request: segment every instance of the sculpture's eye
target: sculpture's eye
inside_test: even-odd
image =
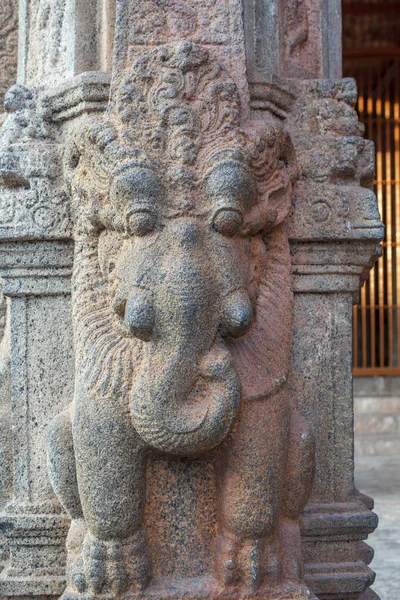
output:
[[[127,230],[130,235],[139,236],[144,236],[154,230],[156,223],[157,219],[156,214],[152,211],[148,209],[140,209],[128,212],[126,219],[126,224]]]
[[[211,204],[212,224],[214,230],[226,236],[232,236],[236,235],[240,232],[243,221],[243,216],[251,210],[257,200],[257,188],[255,179],[247,169],[245,165],[233,159],[229,159],[217,163],[206,173],[204,183],[204,190]]]
[[[212,225],[215,230],[223,235],[232,236],[238,233],[242,224],[243,218],[241,212],[237,209],[230,207],[221,208],[214,213],[212,220]]]
[[[125,229],[128,234],[132,236],[144,236],[155,229],[157,221],[157,208],[164,197],[164,189],[161,181],[157,174],[149,169],[136,167],[127,170],[113,180],[110,190],[109,198],[112,204],[117,213],[125,218]]]

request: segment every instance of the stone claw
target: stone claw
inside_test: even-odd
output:
[[[62,600],[90,600],[95,597],[104,600],[124,600],[130,597],[130,592],[134,590],[144,590],[150,578],[150,568],[145,545],[146,540],[142,532],[137,532],[133,537],[126,540],[112,541],[103,541],[88,533],[84,540],[81,553],[77,555],[72,565],[70,580],[70,584],[63,596]]]
[[[82,556],[79,556],[75,559],[72,570],[71,577],[72,582],[76,588],[80,592],[85,592],[87,589],[87,581],[84,572],[84,567],[83,560]]]
[[[234,584],[237,573],[237,544],[235,539],[228,535],[224,534],[217,537],[217,550],[216,552],[217,556],[216,564],[217,568],[217,578],[224,587]]]
[[[222,587],[231,586],[238,587],[247,593],[255,593],[261,587],[263,580],[267,579],[269,584],[274,585],[279,583],[281,573],[277,542],[261,538],[241,539],[229,534],[219,535],[217,546],[217,578]]]

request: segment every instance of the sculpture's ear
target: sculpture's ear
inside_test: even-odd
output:
[[[107,204],[110,182],[110,174],[112,163],[112,152],[111,147],[116,137],[112,124],[105,120],[94,120],[89,118],[71,131],[66,146],[64,156],[64,178],[71,201],[72,214],[75,224],[79,221],[87,228],[101,229],[106,225],[114,225],[117,229],[116,218]]]
[[[294,148],[289,136],[284,130],[280,130],[276,138],[276,166],[272,177],[264,183],[260,181],[261,194],[263,191],[263,185],[266,186],[266,200],[269,210],[274,212],[276,216],[273,225],[275,227],[283,222],[288,215],[291,207],[292,199],[292,186],[297,176],[298,168]]]
[[[292,302],[290,256],[289,247],[285,225],[281,225],[268,234],[265,256],[260,261],[261,274],[257,299],[255,320],[252,328],[246,336],[235,340],[231,339],[226,342],[231,352],[241,380],[244,397],[248,399],[263,399],[276,391],[286,381],[290,368],[291,350],[292,314]]]
[[[247,215],[244,226],[244,233],[256,234],[261,231],[267,232],[279,225],[285,220],[289,213],[292,201],[292,186],[297,174],[297,164],[294,149],[289,136],[281,127],[268,125],[259,129],[255,128],[248,135],[248,148],[251,158],[250,165],[257,181],[258,195],[258,201]]]

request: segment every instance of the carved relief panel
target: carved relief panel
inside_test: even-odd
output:
[[[73,206],[75,257],[72,288],[76,365],[75,397],[71,406],[54,421],[49,430],[49,471],[54,490],[73,520],[68,540],[68,583],[64,599],[152,596],[195,598],[197,585],[207,598],[225,596],[310,599],[311,595],[303,580],[298,519],[312,487],[314,460],[313,438],[304,419],[292,411],[285,384],[290,364],[292,298],[289,249],[285,223],[291,204],[292,180],[297,170],[290,141],[280,125],[272,120],[253,124],[245,119],[235,82],[207,48],[188,42],[159,45],[147,51],[123,73],[104,117],[81,122],[70,139],[65,159],[65,172]],[[169,569],[159,560],[175,540],[170,526],[180,520],[204,535],[188,559],[192,544],[183,528],[176,540],[176,556]],[[175,509],[170,479],[179,482],[180,500]],[[165,479],[165,494],[160,496],[156,477]],[[182,478],[182,460],[186,460],[188,484]],[[185,513],[192,504],[194,515]]]
[[[15,83],[17,75],[17,63],[18,57],[17,53],[18,41],[18,4],[17,0],[3,0],[0,7],[0,114],[2,111],[2,105],[4,101],[4,96],[8,88]]]
[[[283,35],[280,36],[282,46],[281,53],[283,58],[281,70],[288,77],[314,77],[319,75],[321,70],[321,65],[318,64],[320,55],[316,48],[320,39],[320,20],[321,16],[315,9],[315,4],[307,0],[288,0],[279,4],[281,13],[280,18]]]
[[[31,0],[27,5],[25,16],[27,31],[27,47],[23,49],[26,54],[25,61],[25,81],[40,83],[46,82],[50,76],[53,83],[67,71],[67,47],[68,25],[66,19],[66,12],[67,0]]]
[[[54,126],[51,117],[51,109],[45,96],[34,88],[16,84],[7,91],[5,98],[5,108],[7,112],[0,134],[0,238],[16,238],[25,236],[56,237],[68,237],[71,233],[68,200],[60,182],[60,156],[62,147],[56,139]]]
[[[0,269],[10,301],[13,416],[22,425],[14,429],[14,497],[0,519],[12,555],[0,576],[0,597],[60,596],[65,600],[217,600],[309,600],[315,597],[309,587],[323,599],[357,597],[352,585],[365,589],[372,578],[364,562],[357,560],[358,541],[374,528],[373,514],[355,500],[351,456],[350,366],[343,376],[340,352],[334,362],[323,348],[314,362],[312,351],[325,335],[329,347],[348,347],[351,298],[380,230],[373,198],[366,187],[359,193],[371,173],[370,147],[362,138],[353,112],[354,89],[350,83],[292,82],[329,74],[323,57],[325,8],[337,6],[339,1],[167,0],[32,0],[26,4],[22,82],[6,92],[6,115],[0,135]],[[354,252],[353,239],[367,240],[366,229],[375,230],[363,252]],[[357,262],[348,270],[346,260],[357,253]],[[329,377],[319,376],[329,363]]]

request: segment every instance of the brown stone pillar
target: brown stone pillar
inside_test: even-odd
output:
[[[304,82],[292,115],[292,129],[302,176],[298,180],[292,224],[293,273],[296,296],[292,383],[293,397],[313,421],[317,439],[317,470],[313,493],[303,518],[304,552],[309,571],[309,581],[320,598],[329,598],[333,592],[337,598],[356,597],[373,581],[373,575],[364,562],[363,557],[370,557],[361,542],[377,525],[376,516],[368,510],[372,505],[354,491],[353,391],[352,383],[352,303],[357,300],[359,281],[378,254],[377,244],[383,233],[375,198],[370,188],[374,165],[372,144],[360,137],[362,130],[352,109],[357,94],[353,80]]]
[[[280,37],[273,57],[253,67],[253,106],[273,111],[285,119],[295,145],[301,173],[295,189],[295,202],[292,216],[291,243],[295,297],[295,307],[291,386],[293,401],[312,422],[316,438],[316,475],[313,492],[302,519],[303,546],[307,581],[320,599],[358,598],[373,581],[373,575],[366,565],[371,561],[371,553],[362,541],[377,526],[377,518],[370,510],[372,503],[354,490],[352,366],[352,304],[357,297],[360,279],[377,255],[377,243],[381,240],[383,231],[371,186],[374,165],[372,144],[361,139],[362,130],[352,109],[356,99],[356,90],[352,80],[341,81],[340,6],[335,2],[293,2],[275,4],[276,27],[268,28],[268,36]],[[260,39],[266,29],[255,29]],[[274,3],[265,5],[272,12]]]
[[[0,310],[0,431],[0,511],[10,499],[12,492],[12,459],[11,426],[10,386],[9,367],[9,325],[7,317],[7,301],[2,296]],[[4,119],[5,115],[3,107],[4,97],[7,90],[16,80],[17,73],[18,19],[18,2],[13,0],[3,2],[0,21],[0,124]],[[4,564],[8,557],[8,545],[0,532],[0,567]]]
[[[354,108],[357,93],[352,80],[341,80],[341,25],[339,0],[192,0],[185,2],[149,0],[27,0],[20,3],[18,84],[6,94],[7,116],[0,134],[0,271],[9,308],[14,494],[0,518],[0,526],[8,542],[11,556],[0,575],[0,598],[58,597],[67,584],[66,600],[162,597],[166,599],[231,598],[350,600],[372,598],[371,550],[362,542],[377,525],[370,500],[354,490],[351,331],[352,305],[362,280],[376,256],[383,231],[371,186],[374,165],[371,144],[363,139]],[[70,290],[73,261],[74,314],[71,319]],[[64,543],[71,516],[72,524],[67,554]],[[50,421],[49,462],[45,441]]]
[[[272,112],[285,121],[295,146],[300,172],[296,186],[291,228],[291,244],[295,298],[291,387],[293,401],[312,422],[317,442],[315,486],[301,522],[307,581],[320,599],[357,598],[373,581],[374,576],[367,566],[372,557],[371,550],[362,542],[377,525],[377,516],[370,512],[372,501],[354,490],[352,358],[352,305],[357,297],[360,281],[378,255],[377,243],[382,239],[383,232],[372,187],[374,164],[372,144],[361,139],[362,129],[353,110],[356,99],[356,85],[350,80],[341,80],[341,2],[322,0],[256,2],[249,0],[245,5],[247,32],[246,44],[253,110]]]

